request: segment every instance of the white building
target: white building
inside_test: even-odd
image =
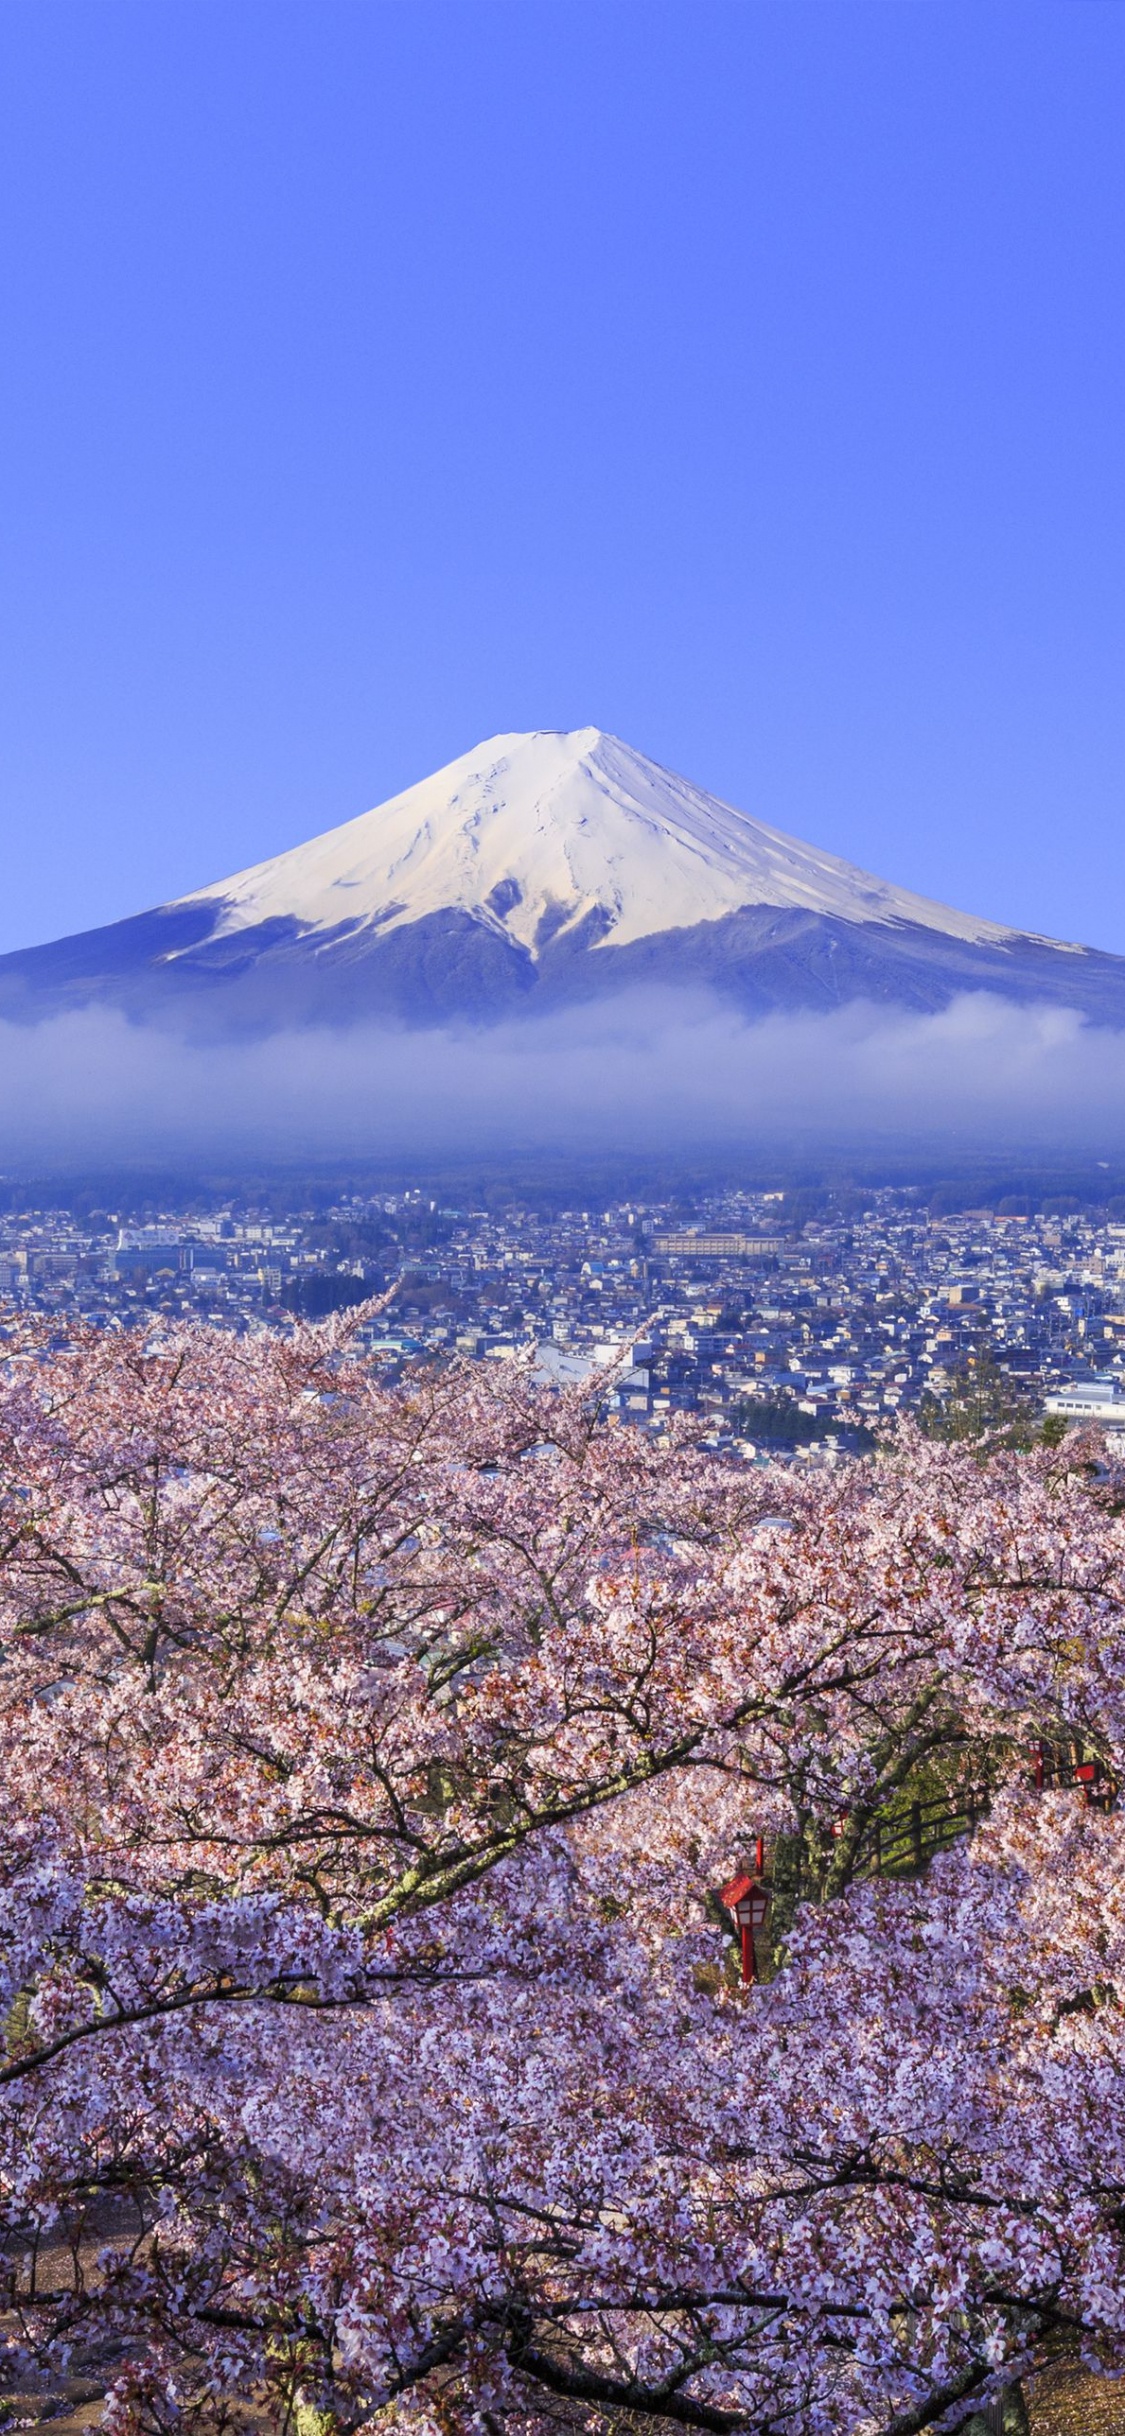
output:
[[[1045,1412],[1097,1424],[1116,1423],[1125,1427],[1125,1395],[1118,1381],[1112,1378],[1096,1378],[1092,1380],[1075,1382],[1045,1398]]]

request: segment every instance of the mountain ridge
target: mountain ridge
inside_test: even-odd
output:
[[[694,786],[606,732],[592,727],[567,733],[545,731],[495,736],[367,813],[176,903],[223,901],[223,931],[286,913],[321,929],[359,918],[389,929],[457,903],[535,952],[544,914],[557,912],[561,929],[599,909],[616,944],[729,914],[752,902],[875,921],[912,920],[959,937],[998,942],[1013,932],[886,882],[835,856],[809,846]]]
[[[967,989],[1074,1007],[1091,1020],[1125,1028],[1125,958],[1023,932],[942,906],[795,839],[705,793],[600,729],[494,737],[380,806],[277,856],[127,920],[0,958],[0,1017],[27,1023],[76,1006],[109,1005],[133,1019],[211,1036],[377,1019],[422,1026],[458,1020],[482,1023],[635,988],[710,990],[736,1002],[747,1015],[835,1008],[859,998],[931,1013]]]

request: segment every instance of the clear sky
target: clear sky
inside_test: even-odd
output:
[[[600,724],[750,810],[905,884],[988,915],[1125,951],[1125,0],[5,0],[0,15],[0,947],[90,926],[207,882],[352,815],[499,729]]]

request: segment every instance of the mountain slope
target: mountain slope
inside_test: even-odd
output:
[[[0,1016],[29,1020],[70,1005],[110,1003],[136,1017],[214,1033],[388,1016],[417,1025],[458,1018],[483,1021],[636,985],[714,988],[752,1013],[801,1007],[822,1009],[860,998],[930,1010],[966,988],[1068,1004],[1101,1021],[1125,1026],[1125,960],[1011,930],[930,902],[788,837],[691,786],[612,737],[592,730],[497,737],[371,812],[205,890],[110,927],[0,959]]]
[[[291,916],[322,932],[347,921],[393,930],[455,905],[534,954],[547,939],[594,917],[602,938],[617,945],[726,916],[750,903],[797,908],[850,920],[913,921],[966,940],[1000,940],[1010,934],[893,887],[764,825],[676,777],[617,740],[591,728],[568,735],[540,733],[496,737],[378,808],[307,843],[181,902],[201,903],[222,897],[222,935]]]

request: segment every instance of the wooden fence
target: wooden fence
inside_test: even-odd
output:
[[[926,1801],[914,1800],[906,1808],[876,1817],[861,1837],[853,1870],[854,1877],[908,1875],[921,1871],[932,1857],[963,1835],[972,1832],[990,1808],[993,1788],[987,1781],[962,1784]],[[1057,1743],[1039,1742],[1029,1753],[1032,1786],[1039,1791],[1071,1788],[1082,1790],[1088,1806],[1107,1810],[1115,1806],[1118,1784],[1101,1760],[1089,1754],[1081,1741]]]
[[[920,1871],[934,1855],[964,1834],[972,1832],[989,1807],[991,1788],[983,1784],[954,1789],[926,1802],[915,1800],[904,1810],[874,1819],[860,1840],[851,1874],[855,1877],[906,1875]]]

